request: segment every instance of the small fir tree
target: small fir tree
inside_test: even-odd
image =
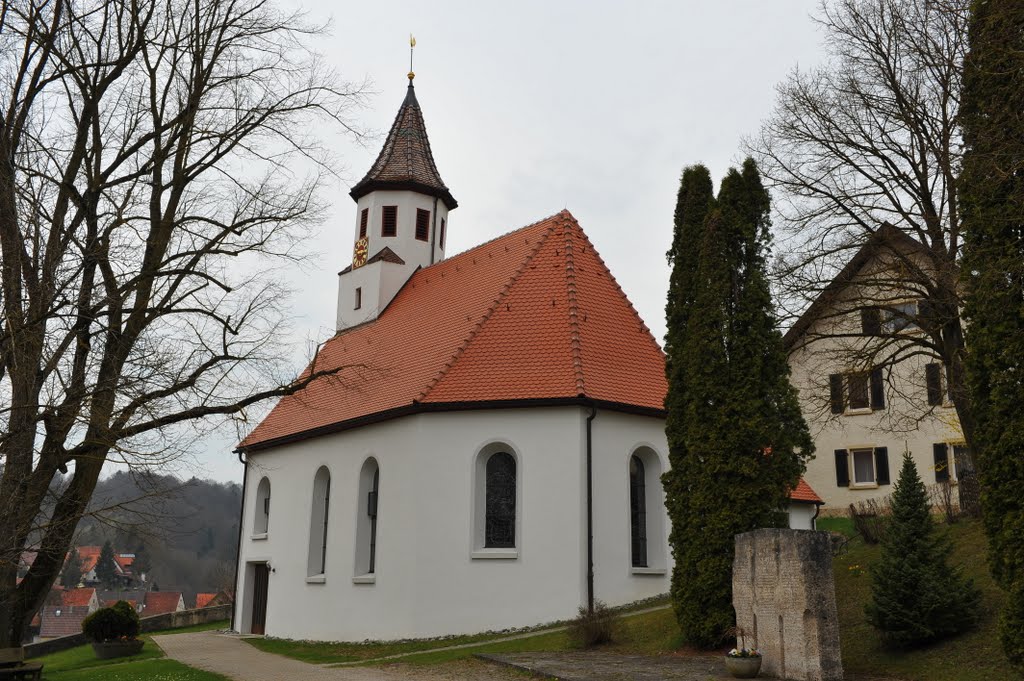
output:
[[[872,568],[872,598],[865,608],[868,620],[879,632],[884,643],[896,648],[907,648],[942,639],[972,627],[977,623],[980,593],[971,580],[964,577],[959,567],[950,567],[948,563],[951,546],[947,535],[938,531],[929,510],[927,492],[909,452],[904,454],[901,472],[892,495],[891,516],[881,543],[881,557]]]
[[[977,417],[971,452],[979,464],[983,515],[989,543],[989,565],[996,582],[1009,594],[1000,621],[1000,635],[1006,656],[1020,671],[1024,671],[1024,498],[1021,493],[1024,482],[1024,416],[1020,406],[1024,400],[1024,216],[1024,117],[1021,113],[1024,90],[1024,5],[1020,0],[986,0],[973,3],[969,34],[969,55],[965,61],[961,113],[965,151],[959,189],[963,224],[965,260],[961,272],[967,294],[965,302],[968,387]]]
[[[786,525],[783,509],[813,447],[792,386],[781,337],[777,329],[764,270],[769,248],[769,198],[753,160],[747,159],[741,171],[729,170],[717,198],[707,206],[702,198],[709,195],[705,174],[684,174],[681,198],[688,179],[701,189],[692,213],[704,212],[699,236],[682,239],[679,219],[674,248],[697,249],[696,254],[676,253],[668,306],[669,392],[666,401],[671,470],[665,477],[666,503],[672,523],[671,541],[675,563],[671,597],[685,639],[692,644],[710,648],[721,643],[732,624],[731,575],[735,534],[757,528]],[[681,226],[695,229],[684,220]]]
[[[103,545],[95,567],[95,573],[97,579],[105,589],[111,589],[115,585],[116,579],[116,570],[114,553],[109,539]]]
[[[78,547],[72,546],[61,574],[61,585],[66,589],[73,589],[78,587],[82,578],[82,562],[78,553]]]

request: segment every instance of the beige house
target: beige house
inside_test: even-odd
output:
[[[889,495],[900,469],[903,452],[909,451],[926,486],[949,481],[955,486],[973,469],[948,392],[944,366],[915,341],[916,334],[923,334],[915,322],[928,313],[901,272],[924,262],[919,251],[924,247],[892,226],[885,225],[863,246],[784,336],[794,384],[799,391],[802,409],[816,444],[816,457],[808,463],[805,479],[826,502],[823,513],[845,514],[850,504]]]

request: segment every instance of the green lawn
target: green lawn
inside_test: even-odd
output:
[[[844,669],[851,674],[911,681],[1003,681],[1017,678],[1003,656],[996,633],[996,619],[1004,597],[990,577],[985,560],[986,542],[980,522],[963,520],[949,529],[955,548],[952,560],[963,565],[982,591],[982,621],[976,630],[920,650],[901,652],[886,650],[881,646],[876,632],[865,622],[864,606],[870,595],[870,566],[878,557],[879,547],[866,545],[857,537],[851,539],[844,554],[834,559]],[[417,653],[398,660],[409,664],[438,664],[466,658],[478,653],[533,652],[569,649],[570,644],[566,632],[553,632],[509,641],[485,643],[503,635],[495,634],[459,637],[450,639],[407,641],[387,643],[318,643],[268,639],[248,639],[249,643],[263,650],[317,663],[366,662],[374,665],[374,658],[403,653]],[[672,609],[621,618],[617,641],[605,649],[625,653],[662,654],[680,651],[682,640]],[[852,535],[852,525],[848,520],[819,518],[819,526]],[[470,648],[445,651],[438,648],[473,642],[486,642]]]
[[[225,620],[196,626],[157,632],[140,636],[146,643],[139,655],[113,660],[101,660],[96,658],[90,645],[85,645],[30,660],[44,664],[44,680],[49,681],[115,681],[137,679],[158,679],[162,681],[221,681],[224,677],[190,668],[172,660],[160,659],[165,655],[152,640],[153,635],[176,634],[225,628],[228,624]]]

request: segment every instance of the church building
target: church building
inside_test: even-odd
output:
[[[427,637],[520,627],[569,618],[595,598],[614,606],[668,592],[672,564],[661,478],[668,465],[663,404],[666,388],[664,354],[572,214],[565,210],[448,258],[446,243],[457,202],[437,171],[411,75],[408,91],[377,160],[350,193],[356,204],[353,261],[339,273],[336,335],[324,345],[312,365],[341,370],[282,400],[239,446],[246,463],[234,630],[296,639],[353,640]]]

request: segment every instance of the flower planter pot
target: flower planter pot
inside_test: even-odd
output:
[[[757,677],[762,663],[762,659],[760,655],[748,657],[737,657],[725,656],[725,663],[727,671],[735,678],[753,678]]]
[[[107,659],[128,656],[138,654],[142,649],[144,644],[144,640],[138,639],[130,640],[119,640],[99,642],[93,642],[92,645],[96,657],[100,659]]]
[[[12,666],[16,664],[21,663],[24,659],[24,647],[18,647],[10,648],[4,647],[0,647],[0,667]]]

